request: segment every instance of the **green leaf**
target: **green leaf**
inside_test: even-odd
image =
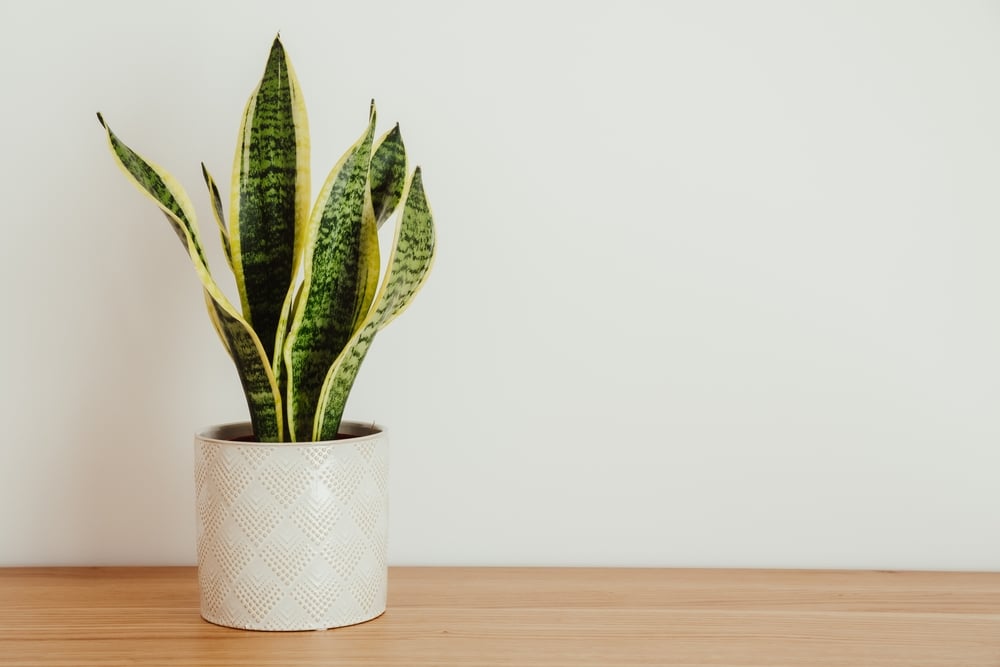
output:
[[[281,441],[283,437],[283,426],[281,422],[281,399],[261,343],[250,326],[238,313],[219,288],[211,275],[203,252],[199,231],[191,202],[183,188],[168,172],[142,157],[120,141],[98,113],[99,120],[105,128],[110,147],[118,165],[131,181],[162,210],[187,251],[211,305],[212,321],[223,340],[224,345],[233,358],[244,386],[255,434],[262,441]]]
[[[370,186],[373,206],[378,228],[394,213],[402,196],[407,176],[406,154],[398,123],[394,128],[381,137],[374,149],[371,163]]]
[[[289,332],[290,315],[298,306],[302,291],[300,283],[289,291],[282,313],[282,317],[278,334],[278,341],[282,342],[285,341]],[[279,354],[275,353],[272,365],[272,371],[275,377],[281,396],[287,396],[287,379],[285,371],[285,367],[284,354]]]
[[[406,197],[400,222],[397,226],[392,253],[389,260],[386,276],[371,311],[330,368],[322,386],[314,427],[313,439],[317,441],[334,439],[337,435],[349,392],[375,335],[406,309],[417,291],[423,286],[432,265],[435,252],[435,233],[432,214],[423,189],[421,170],[417,168],[412,177]]]
[[[208,171],[204,163],[201,166],[204,179],[211,199],[213,216],[217,224],[220,234],[221,243],[229,266],[232,270],[233,264],[232,255],[220,192],[213,178]]]
[[[297,271],[297,250],[309,211],[308,131],[304,104],[294,72],[280,41],[277,37],[273,43],[263,76],[247,103],[242,122],[234,164],[229,236],[234,270],[245,317],[258,333],[269,359],[273,359],[286,297]]]
[[[367,312],[377,287],[379,268],[377,229],[368,186],[368,175],[376,116],[373,102],[368,127],[360,139],[348,150],[328,176],[313,210],[306,236],[302,291],[284,347],[289,431],[293,440],[310,439],[320,387],[331,364]]]
[[[211,323],[220,341],[230,358],[233,359],[233,355],[227,335],[224,330],[220,317],[214,305],[214,300],[208,291],[204,289],[204,297],[206,304],[206,309]]]
[[[254,433],[260,442],[281,442],[284,436],[281,418],[281,396],[259,340],[247,323],[234,311],[228,309],[209,292],[209,305],[215,315],[212,321],[217,321],[226,343],[226,348],[233,360],[250,409],[251,421]]]

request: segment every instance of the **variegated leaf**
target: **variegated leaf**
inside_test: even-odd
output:
[[[314,206],[306,236],[302,290],[284,347],[287,388],[288,427],[293,440],[310,439],[320,387],[329,367],[367,312],[377,287],[379,268],[377,229],[368,188],[368,175],[376,116],[373,102],[368,127],[360,139],[349,149],[330,173]]]
[[[396,209],[402,196],[407,176],[407,170],[405,150],[398,123],[394,128],[381,137],[376,144],[372,157],[370,177],[370,186],[373,206],[378,228],[388,219]]]
[[[259,335],[269,359],[273,360],[286,299],[297,269],[297,252],[308,216],[310,194],[308,129],[304,104],[291,63],[279,39],[275,37],[261,81],[247,102],[240,130],[233,170],[229,232],[234,271],[245,317]]]
[[[219,190],[215,181],[208,171],[204,163],[201,164],[203,175],[209,194],[211,200],[213,216],[219,229],[221,244],[224,251],[227,262],[232,270],[233,264],[232,255],[221,197]]]
[[[392,251],[383,283],[370,312],[331,367],[324,381],[315,420],[313,437],[316,441],[334,439],[337,435],[347,399],[361,365],[376,334],[404,311],[417,291],[423,286],[432,265],[435,251],[435,233],[432,214],[423,189],[421,170],[417,168],[412,177],[403,206],[403,213],[397,227]]]
[[[212,319],[235,363],[244,386],[255,434],[262,441],[279,441],[283,439],[283,426],[281,422],[281,399],[262,346],[255,333],[227,299],[211,276],[203,250],[197,223],[189,197],[177,181],[163,169],[142,157],[120,141],[98,113],[99,120],[105,128],[112,153],[118,165],[130,180],[162,210],[187,251],[212,306]]]

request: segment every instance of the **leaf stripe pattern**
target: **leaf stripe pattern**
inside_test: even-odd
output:
[[[219,190],[215,181],[208,171],[204,163],[201,164],[204,179],[208,190],[212,205],[212,213],[219,229],[221,242],[228,264],[232,269],[233,263],[232,255],[221,197]]]
[[[206,288],[204,291],[204,297],[206,305],[206,309],[211,323],[215,332],[230,358],[235,361],[227,335],[224,330],[220,317],[214,306],[214,300]]]
[[[424,192],[421,171],[417,168],[412,177],[400,221],[397,227],[392,254],[383,284],[372,310],[329,370],[321,392],[314,427],[313,439],[318,441],[336,438],[349,393],[375,335],[406,309],[415,294],[424,284],[432,266],[436,245],[432,214]]]
[[[381,137],[374,148],[370,171],[370,188],[374,212],[378,229],[394,213],[401,199],[407,176],[407,167],[405,150],[398,123],[394,128]]]
[[[140,190],[156,203],[165,214],[187,251],[213,309],[210,315],[235,363],[243,383],[255,432],[261,440],[281,441],[283,436],[282,425],[279,418],[281,399],[259,340],[251,328],[238,314],[212,278],[203,252],[196,220],[189,197],[176,180],[163,169],[144,159],[119,140],[98,114],[119,167]]]
[[[192,207],[189,202],[182,202],[166,181],[170,177],[161,169],[149,163],[123,143],[119,141],[104,121],[103,116],[98,112],[98,120],[105,129],[114,154],[125,173],[161,207],[178,237],[189,251],[193,251],[192,260],[200,263],[207,268],[207,261],[195,230],[190,221],[193,217]]]
[[[297,268],[295,257],[300,222],[308,213],[309,186],[308,171],[308,144],[304,108],[295,76],[280,40],[276,38],[273,43],[263,77],[248,101],[240,134],[240,145],[234,160],[234,187],[231,200],[230,238],[234,268],[245,317],[259,335],[269,359],[273,358],[284,302]]]
[[[368,188],[368,175],[376,114],[372,103],[367,130],[341,159],[331,172],[315,204],[306,238],[302,292],[296,308],[284,350],[287,376],[287,423],[293,441],[310,438],[321,385],[330,366],[354,331],[359,312],[366,313],[376,290],[379,265],[377,231]]]
[[[281,420],[281,397],[259,339],[245,321],[234,313],[226,309],[220,301],[212,299],[211,304],[220,322],[222,330],[227,340],[227,348],[234,361],[239,378],[248,402],[253,430],[258,439],[263,442],[281,442],[284,438],[284,432]]]

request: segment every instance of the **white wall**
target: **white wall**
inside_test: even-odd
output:
[[[390,425],[393,441],[391,558],[395,564],[557,564],[998,569],[1000,557],[1000,8],[989,2],[415,2],[34,2],[0,2],[0,147],[4,239],[0,246],[4,367],[0,389],[0,565],[193,563],[192,433],[197,427],[246,416],[236,377],[205,317],[197,280],[161,215],[127,184],[112,163],[93,112],[101,110],[122,138],[168,167],[187,185],[211,229],[198,166],[202,159],[226,183],[239,116],[277,29],[292,55],[309,104],[316,183],[363,127],[369,98],[376,97],[384,127],[399,119],[414,160],[423,166],[439,229],[440,253],[433,277],[410,311],[380,336],[354,390],[349,415]]]

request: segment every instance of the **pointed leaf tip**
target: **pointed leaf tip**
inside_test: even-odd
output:
[[[101,113],[97,111],[97,117],[101,125],[107,130],[107,126],[105,122]]]

